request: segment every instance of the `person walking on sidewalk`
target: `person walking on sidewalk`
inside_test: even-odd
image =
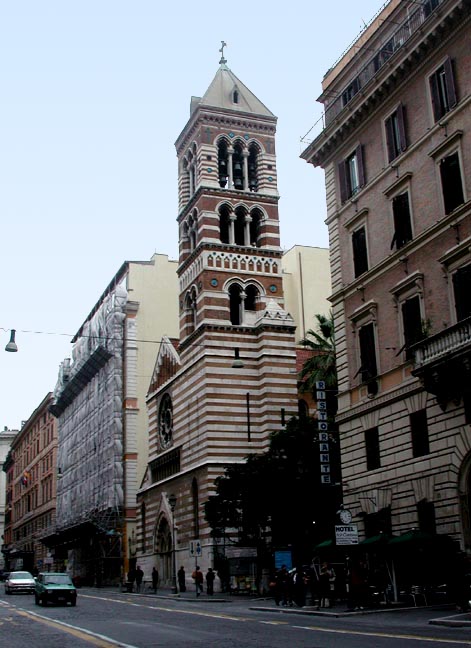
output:
[[[154,565],[152,572],[152,585],[155,595],[157,591],[159,583],[159,575],[158,571]]]
[[[207,573],[206,574],[207,595],[213,595],[214,591],[214,585],[215,575],[212,569],[213,568],[209,568]]]
[[[186,576],[185,571],[183,566],[182,565],[178,571],[178,579],[179,591],[183,594],[186,590]]]
[[[195,582],[196,588],[196,596],[197,594],[198,598],[203,590],[203,574],[201,571],[199,566],[197,565],[194,570],[192,574],[192,577]]]
[[[137,566],[136,571],[136,592],[140,592],[141,591],[141,587],[142,581],[143,581],[144,573],[140,567],[141,566]]]

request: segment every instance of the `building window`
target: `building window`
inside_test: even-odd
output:
[[[338,164],[341,200],[344,202],[351,197],[356,194],[365,183],[364,163],[362,146],[360,144],[351,155]]]
[[[368,384],[368,393],[375,394],[377,391],[377,384],[376,380],[377,374],[377,368],[375,342],[374,323],[368,323],[359,329],[360,363],[360,367],[359,372],[361,375],[362,382]]]
[[[471,391],[465,391],[463,394],[463,403],[465,422],[467,425],[471,424]]]
[[[439,1],[440,0],[425,0],[424,4],[423,5],[424,16],[427,17],[431,14],[433,10],[434,10],[438,7]]]
[[[439,120],[457,104],[456,89],[455,91],[454,77],[451,59],[448,57],[445,61],[429,78],[432,102],[432,107],[435,121]]]
[[[352,248],[353,252],[354,274],[356,278],[368,270],[368,261],[366,237],[366,232],[365,227],[360,227],[352,233]]]
[[[366,537],[371,537],[383,534],[392,535],[392,526],[391,507],[389,506],[370,514],[364,516],[365,533]]]
[[[345,106],[351,101],[351,99],[358,93],[360,86],[359,80],[357,76],[345,89],[342,94],[342,105]]]
[[[391,245],[391,249],[395,246],[398,250],[412,239],[411,215],[410,211],[409,194],[407,191],[393,197],[392,204],[394,227],[394,233]]]
[[[425,408],[409,415],[410,422],[411,437],[413,457],[420,457],[429,454],[430,451],[429,446],[429,441],[427,417]]]
[[[365,444],[366,456],[367,470],[373,470],[377,469],[381,467],[380,456],[379,433],[378,427],[374,427],[365,431]]]
[[[417,503],[418,524],[420,532],[431,534],[436,534],[436,522],[434,502],[429,502],[426,498]]]
[[[457,321],[460,321],[471,316],[471,263],[458,269],[453,275],[453,288]]]
[[[414,355],[409,347],[423,339],[423,329],[421,313],[420,298],[418,295],[405,300],[402,304],[402,314],[403,324],[404,344],[407,360],[411,359]]]
[[[461,176],[459,156],[457,151],[441,159],[439,165],[442,188],[445,211],[446,215],[450,213],[464,202],[464,196]]]
[[[385,124],[386,138],[388,154],[388,161],[391,162],[402,152],[406,150],[406,139],[404,113],[404,108],[401,103],[394,112],[386,119]]]

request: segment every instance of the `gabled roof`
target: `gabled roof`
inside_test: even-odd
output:
[[[180,359],[177,350],[179,340],[164,336],[161,341],[153,373],[148,391],[149,394],[158,389],[172,378],[177,372],[180,366]]]
[[[221,63],[219,68],[213,80],[202,98],[196,97],[192,97],[191,106],[191,114],[195,110],[197,106],[205,106],[224,109],[236,112],[251,113],[257,115],[269,117],[276,117],[232,72],[225,63]],[[234,103],[234,92],[237,91],[237,97],[238,101]]]

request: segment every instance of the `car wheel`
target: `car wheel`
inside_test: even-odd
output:
[[[35,604],[38,605],[40,604],[40,600],[37,594],[35,594]]]
[[[40,601],[41,606],[46,606],[47,604],[46,598],[42,597],[41,596]]]
[[[71,606],[74,607],[76,606],[76,599],[72,599],[71,602]]]
[[[11,590],[7,587],[5,589],[5,593],[7,594],[11,594]]]

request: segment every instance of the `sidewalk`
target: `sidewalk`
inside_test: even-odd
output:
[[[172,593],[171,589],[159,588],[156,594],[150,589],[139,592],[126,593],[131,596],[178,601],[188,603],[200,603],[204,604],[219,603],[226,603],[235,604],[253,611],[260,611],[283,614],[294,614],[308,616],[321,616],[333,618],[388,613],[405,613],[422,609],[435,610],[441,614],[436,618],[430,620],[429,624],[456,627],[471,626],[471,613],[457,613],[453,604],[411,607],[401,605],[384,607],[367,608],[360,610],[350,610],[346,603],[342,602],[332,608],[317,609],[317,606],[305,606],[301,608],[295,605],[291,607],[276,606],[273,598],[256,596],[234,595],[219,593],[209,597],[205,592],[197,597],[195,591],[189,590],[183,593]],[[99,589],[126,594],[120,588],[105,587]]]

